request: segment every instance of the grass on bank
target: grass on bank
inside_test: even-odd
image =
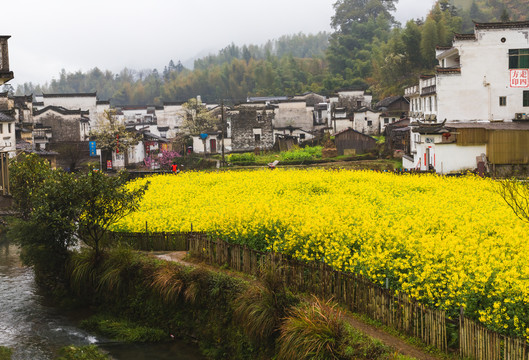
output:
[[[67,346],[62,348],[59,352],[59,356],[54,360],[110,360],[111,358],[100,350],[94,345],[89,345],[85,346]]]
[[[12,350],[9,348],[4,346],[0,346],[0,360],[11,360],[12,354]]]
[[[142,326],[130,321],[113,317],[109,317],[99,314],[82,321],[80,325],[83,328],[87,330],[111,339],[115,341],[131,343],[160,342],[164,340],[168,340],[167,334],[163,330],[146,326]]]

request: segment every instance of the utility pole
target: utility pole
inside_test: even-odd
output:
[[[224,110],[224,102],[225,101],[221,100],[221,121],[222,125],[221,129],[222,133],[221,138],[221,142],[222,162],[222,166],[225,166],[225,151],[224,142],[225,134],[224,134],[226,129],[225,125]]]

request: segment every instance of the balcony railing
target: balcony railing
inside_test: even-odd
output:
[[[422,95],[426,95],[436,93],[436,85],[430,85],[432,86],[423,87],[421,93]]]

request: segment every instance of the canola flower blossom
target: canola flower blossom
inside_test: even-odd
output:
[[[519,220],[498,193],[498,184],[493,180],[474,177],[454,178],[431,175],[400,175],[365,171],[329,170],[316,169],[312,170],[270,170],[206,173],[190,172],[176,176],[164,175],[137,180],[129,186],[151,181],[138,211],[129,215],[114,226],[115,231],[144,232],[146,220],[150,232],[205,231],[229,241],[244,244],[257,249],[279,251],[307,261],[324,261],[336,269],[361,274],[382,285],[388,280],[391,288],[407,293],[423,303],[446,310],[454,316],[462,306],[467,314],[494,330],[508,334],[529,337],[529,245],[528,241],[529,225]]]

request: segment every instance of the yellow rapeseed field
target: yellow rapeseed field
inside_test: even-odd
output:
[[[398,175],[365,171],[325,170],[263,170],[246,172],[190,173],[152,177],[136,181],[131,186],[150,180],[150,185],[139,210],[116,224],[114,230],[125,231],[145,231],[146,221],[149,231],[207,231],[233,242],[244,243],[256,249],[272,249],[306,260],[322,260],[336,268],[362,274],[381,284],[388,278],[391,288],[408,293],[422,302],[447,310],[454,315],[462,305],[467,313],[494,330],[529,337],[529,225],[518,219],[497,193],[498,183],[474,177],[452,178],[429,175]]]

